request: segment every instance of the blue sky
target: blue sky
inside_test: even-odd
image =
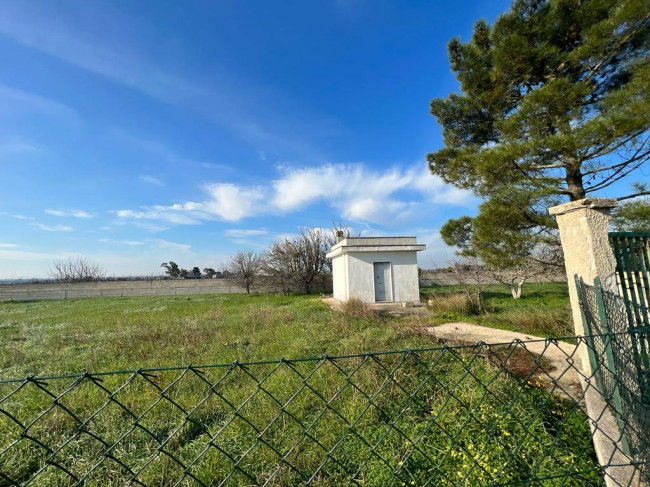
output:
[[[429,100],[458,88],[447,61],[446,42],[456,34],[466,41],[477,18],[493,19],[509,7],[509,0],[389,2],[379,0],[170,2],[164,1],[4,1],[0,18],[0,161],[3,179],[0,208],[0,278],[46,276],[53,258],[82,253],[101,263],[111,275],[160,273],[159,263],[172,259],[185,267],[216,267],[239,248],[261,249],[274,239],[298,232],[301,227],[328,227],[336,220],[364,234],[413,234],[429,245],[420,265],[445,264],[454,254],[440,242],[438,229],[450,217],[474,213],[478,202],[471,195],[444,184],[426,172],[425,154],[441,146],[441,131],[428,111]]]

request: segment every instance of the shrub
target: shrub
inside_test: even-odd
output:
[[[433,312],[448,315],[475,315],[479,313],[479,311],[475,303],[471,301],[467,295],[463,293],[456,294],[435,294],[429,295],[427,302],[427,308]]]
[[[377,310],[373,309],[371,305],[363,302],[357,298],[352,298],[342,302],[340,310],[343,315],[354,318],[373,319],[378,316]]]

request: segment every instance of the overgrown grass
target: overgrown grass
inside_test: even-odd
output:
[[[333,312],[317,296],[246,295],[216,294],[172,297],[100,298],[58,301],[0,303],[0,378],[75,372],[189,364],[229,363],[235,360],[246,361],[287,357],[319,356],[325,353],[334,354],[357,353],[361,351],[423,346],[423,339],[412,336],[397,321],[388,326],[386,317],[371,315],[355,317]]]
[[[422,292],[424,302],[431,301],[432,320],[437,323],[453,321],[463,321],[496,328],[506,329],[539,336],[574,336],[568,293],[567,283],[529,283],[525,286],[521,299],[513,299],[508,289],[500,285],[488,285],[484,294],[486,312],[481,314],[477,313],[462,293],[462,286],[443,286],[424,288]]]
[[[85,379],[58,402],[83,420],[107,402],[108,406],[85,427],[112,446],[111,454],[134,470],[144,468],[137,479],[149,485],[172,485],[186,473],[183,467],[205,452],[188,472],[209,485],[233,472],[228,485],[260,484],[279,468],[272,485],[296,485],[323,467],[313,480],[315,485],[338,485],[355,473],[363,485],[386,485],[397,471],[398,484],[466,485],[485,485],[496,475],[502,483],[582,471],[587,473],[566,479],[565,485],[602,485],[595,466],[588,424],[578,405],[548,395],[546,391],[523,385],[500,371],[497,364],[465,352],[452,352],[443,348],[418,354],[391,354],[378,359],[360,357],[324,362],[269,363],[239,367],[220,367],[182,374],[178,371],[165,371],[146,376],[137,375],[112,397],[91,380]],[[1,378],[178,365],[242,362],[436,346],[429,338],[409,332],[408,321],[374,314],[352,303],[346,313],[335,313],[314,296],[236,295],[205,295],[188,297],[151,297],[0,304]],[[42,416],[29,431],[29,435],[54,448],[71,439],[54,460],[77,474],[86,472],[102,458],[106,447],[89,434],[73,435],[79,425],[59,406]],[[0,452],[21,437],[0,459],[0,470],[23,482],[38,470],[47,452],[23,435],[21,429],[6,415],[0,415]],[[52,403],[52,399],[31,382],[1,405],[26,426]],[[107,460],[87,479],[85,485],[126,485],[129,476],[116,460]],[[51,465],[38,477],[37,485],[69,485],[69,477]],[[101,386],[113,393],[130,375],[103,375]],[[76,378],[46,380],[46,387],[56,395],[66,390]],[[0,399],[16,387],[13,383],[0,385]],[[533,481],[533,485],[556,485],[553,479]],[[277,452],[287,455],[288,462],[280,462]],[[178,406],[191,413],[189,423]],[[188,476],[180,485],[194,485]]]
[[[373,308],[370,304],[364,302],[357,298],[351,298],[341,303],[340,308],[340,312],[345,316],[353,318],[369,319],[372,320],[377,319],[379,315],[378,311]]]

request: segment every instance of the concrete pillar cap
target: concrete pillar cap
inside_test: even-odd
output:
[[[580,200],[570,202],[562,204],[549,208],[549,213],[552,215],[560,215],[583,209],[615,208],[618,204],[617,199],[607,198],[585,198]]]

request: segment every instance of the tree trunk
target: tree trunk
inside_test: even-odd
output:
[[[510,288],[512,297],[515,299],[518,299],[520,294],[516,288],[516,286],[515,285],[511,285]]]
[[[512,296],[514,299],[518,299],[521,297],[523,286],[526,281],[526,279],[522,279],[517,283],[512,283],[510,287]]]
[[[566,175],[565,179],[569,196],[571,202],[585,198],[586,194],[583,182],[583,176],[581,172],[579,163],[574,163],[566,169]]]

